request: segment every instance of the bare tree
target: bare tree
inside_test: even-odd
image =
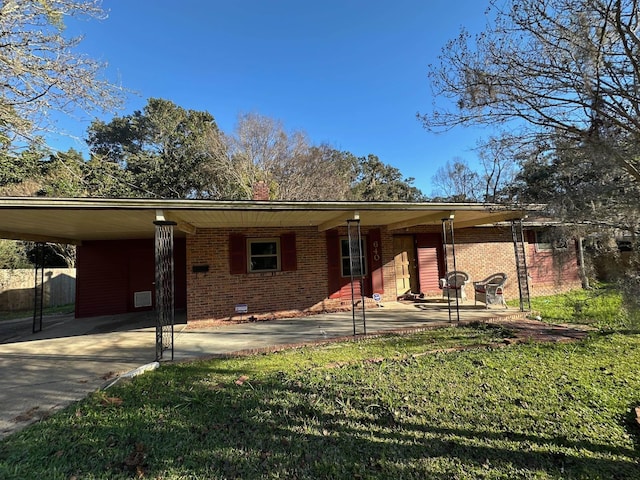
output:
[[[447,161],[445,165],[438,168],[432,178],[432,182],[435,188],[433,194],[436,199],[441,199],[456,202],[461,202],[478,201],[481,190],[481,181],[479,175],[469,167],[468,163],[464,159],[457,157],[451,161]]]
[[[277,180],[276,198],[280,199],[313,201],[326,200],[346,200],[349,194],[351,181],[354,174],[353,156],[345,152],[338,151],[326,144],[315,146],[311,145],[279,166],[274,173]]]
[[[105,17],[98,0],[6,0],[0,3],[0,95],[0,141],[6,146],[17,140],[22,143],[32,140],[33,133],[50,129],[49,114],[53,109],[71,115],[77,108],[91,113],[94,109],[110,110],[119,105],[122,99],[121,90],[99,76],[105,66],[79,53],[75,49],[83,38],[69,38],[64,36],[64,18],[70,16],[100,18]]]
[[[582,188],[573,188],[576,197],[555,211],[572,219],[593,220],[594,216],[605,216],[625,227],[630,223],[621,217],[637,218],[637,206],[618,195],[612,205],[607,196],[619,185],[624,185],[624,197],[637,198],[640,173],[640,12],[637,0],[490,0],[487,29],[475,38],[464,30],[443,48],[439,65],[430,67],[429,75],[436,97],[448,97],[454,101],[454,108],[434,107],[432,111],[420,117],[425,127],[436,130],[461,125],[516,125],[521,144],[535,145],[538,158],[553,159],[559,169],[578,168],[577,173],[570,175],[572,183],[584,179],[597,197],[587,197]],[[595,178],[579,176],[587,170],[606,173]]]
[[[258,181],[265,181],[270,189],[272,200],[321,200],[325,199],[340,200],[346,198],[350,187],[349,162],[336,151],[326,145],[314,146],[303,131],[287,132],[280,121],[254,113],[240,115],[234,134],[227,137],[228,145],[228,171],[237,186],[240,198],[251,198],[253,185]]]
[[[502,200],[507,200],[506,188],[512,184],[518,172],[518,164],[521,154],[520,146],[518,140],[508,135],[503,135],[498,137],[491,137],[485,142],[479,146],[479,157],[482,169],[481,175],[481,179],[484,189],[484,201],[491,202],[498,202]]]

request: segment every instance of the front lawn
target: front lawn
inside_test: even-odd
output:
[[[312,479],[479,479],[640,479],[640,430],[633,408],[640,405],[640,334],[632,333],[598,332],[582,343],[497,346],[509,332],[478,325],[284,351],[272,354],[171,365],[94,395],[0,443],[0,479],[106,479],[129,478],[176,479],[251,479],[255,478]]]
[[[627,310],[623,305],[622,295],[618,289],[611,285],[601,285],[589,290],[574,290],[562,294],[532,298],[531,303],[532,310],[539,312],[543,321],[554,323],[570,323],[587,324],[606,331],[637,328],[640,324],[634,313]]]

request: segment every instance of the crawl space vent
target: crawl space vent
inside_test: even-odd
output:
[[[134,292],[134,308],[148,307],[152,306],[152,295],[151,291],[140,291],[138,292]]]

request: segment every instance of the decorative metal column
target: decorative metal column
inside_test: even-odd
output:
[[[363,279],[364,271],[363,258],[362,241],[359,216],[356,213],[356,218],[347,220],[348,239],[349,251],[350,273],[352,305],[353,334],[356,335],[356,304],[354,284],[356,280],[359,282],[360,294],[360,299],[362,306],[362,322],[364,335],[366,335],[366,325],[365,300]]]
[[[155,278],[156,308],[156,362],[161,360],[166,350],[171,350],[171,361],[174,357],[174,323],[175,319],[174,296],[174,270],[173,249],[174,245],[173,228],[177,223],[158,218],[155,222]],[[164,218],[160,214],[159,218]]]
[[[34,250],[35,256],[35,263],[34,270],[35,274],[34,283],[34,305],[33,318],[32,333],[36,333],[42,331],[43,321],[44,289],[44,243],[36,243]]]

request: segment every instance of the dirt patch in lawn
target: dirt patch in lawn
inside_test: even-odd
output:
[[[587,326],[577,325],[557,325],[531,319],[522,318],[520,319],[492,319],[488,323],[496,324],[508,329],[513,332],[513,338],[505,340],[508,342],[514,343],[531,342],[546,342],[565,343],[583,340],[593,328]]]

